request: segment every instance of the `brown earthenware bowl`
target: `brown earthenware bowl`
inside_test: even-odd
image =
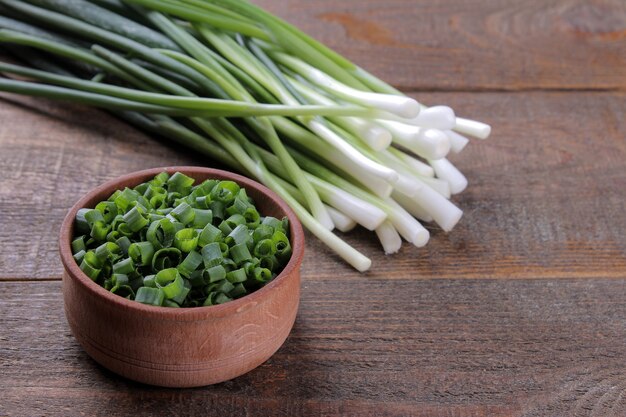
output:
[[[148,384],[171,387],[188,387],[208,385],[232,379],[255,368],[271,357],[285,341],[293,325],[299,304],[300,282],[300,268],[304,253],[304,236],[301,225],[292,210],[272,191],[252,180],[226,171],[196,167],[165,167],[135,172],[110,181],[96,188],[83,197],[71,208],[62,225],[59,244],[61,260],[65,268],[63,287],[66,314],[72,333],[90,356],[106,368],[127,378]],[[239,299],[216,306],[175,309],[145,305],[110,293],[87,277],[73,259],[70,244],[74,231],[74,218],[79,209],[85,207],[92,208],[99,202],[108,198],[115,190],[137,185],[150,179],[163,170],[172,173],[179,171],[200,181],[209,178],[233,180],[244,187],[262,215],[281,217],[287,216],[289,220],[293,255],[283,271],[272,281],[260,289]]]

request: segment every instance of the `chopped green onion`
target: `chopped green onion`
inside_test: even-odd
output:
[[[177,205],[170,213],[174,218],[184,225],[188,225],[194,221],[195,217],[195,212],[193,208],[187,203],[184,202]]]
[[[151,223],[147,231],[146,237],[149,242],[153,245],[155,249],[159,249],[164,248],[171,246],[174,240],[175,235],[176,231],[175,226],[167,219],[161,219],[163,220],[158,220]]]
[[[71,242],[72,253],[75,254],[78,252],[83,251],[86,249],[85,241],[84,236],[80,236],[76,238]]]
[[[244,268],[240,268],[226,273],[226,278],[229,282],[234,284],[237,283],[241,283],[246,281],[247,280],[247,276],[245,271]]]
[[[258,267],[254,269],[254,279],[259,282],[261,283],[265,283],[271,280],[272,278],[272,274],[269,268]]]
[[[211,243],[221,240],[222,235],[222,231],[216,227],[209,223],[202,230],[199,235],[198,240],[198,245],[203,247]]]
[[[117,244],[110,242],[106,242],[98,246],[95,250],[95,254],[102,264],[107,261],[115,261],[122,253],[121,248]]]
[[[89,233],[91,228],[85,217],[85,213],[90,210],[83,208],[78,210],[75,219],[75,224],[74,222],[76,234],[84,234]]]
[[[138,205],[137,205],[131,209],[123,215],[124,222],[128,225],[128,227],[133,233],[139,231],[148,224],[148,219],[144,215],[144,210]]]
[[[143,278],[143,286],[147,287],[156,288],[155,275],[148,275]]]
[[[213,218],[212,211],[208,209],[202,209],[194,208],[193,210],[195,214],[193,222],[191,227],[198,229],[202,229],[211,223]]]
[[[176,248],[171,247],[169,248],[164,248],[157,251],[154,255],[152,259],[152,267],[154,271],[160,271],[166,269],[171,268],[179,264],[181,260],[182,256],[180,250]]]
[[[90,278],[95,281],[100,274],[102,266],[101,262],[93,251],[89,251],[85,253],[85,254],[80,265],[81,270]]]
[[[135,297],[135,301],[145,304],[157,306],[161,306],[163,303],[165,298],[165,294],[163,290],[158,288],[142,287],[138,289]]]
[[[127,236],[123,236],[119,238],[114,242],[120,247],[121,250],[124,255],[128,255],[128,251],[131,244],[130,240]]]
[[[103,219],[106,223],[109,223],[117,216],[118,212],[117,206],[114,202],[108,201],[103,201],[96,205],[95,209],[102,213]]]
[[[214,242],[204,246],[201,251],[202,256],[205,268],[210,268],[214,266],[218,265],[222,262],[223,258],[222,251],[218,242]]]
[[[174,241],[174,246],[181,251],[186,253],[190,252],[195,249],[198,244],[198,234],[197,230],[191,228],[187,228],[179,231],[175,234]]]
[[[127,275],[132,273],[135,271],[135,267],[133,262],[131,258],[126,258],[114,264],[113,265],[113,272],[116,274],[125,274]]]
[[[184,289],[184,284],[183,279],[179,272],[176,268],[169,268],[160,271],[156,274],[155,279],[156,286],[163,291],[165,298],[171,299],[179,295]]]
[[[177,268],[183,277],[189,278],[194,271],[203,263],[203,259],[202,255],[194,250],[193,250],[188,253],[183,262],[178,265]]]
[[[238,224],[232,231],[225,239],[225,241],[229,246],[243,244],[247,243],[250,240],[252,240],[248,228],[245,224]]]
[[[203,275],[205,276],[205,280],[211,283],[217,282],[222,280],[226,278],[226,271],[223,265],[215,265],[215,266],[205,269]]]
[[[277,251],[276,246],[273,239],[263,239],[258,241],[254,247],[253,254],[257,257],[261,258],[275,255]]]
[[[257,289],[272,278],[286,262],[275,248],[274,239],[284,248],[289,244],[288,238],[283,232],[283,221],[266,217],[261,225],[261,217],[245,190],[232,181],[206,180],[195,187],[186,175],[158,175],[151,180],[133,187],[115,191],[108,199],[97,204],[97,209],[79,210],[75,223],[83,222],[87,233],[78,235],[71,242],[73,256],[85,274],[111,292],[120,296],[148,304],[172,307],[188,307],[219,304],[245,295]],[[167,196],[162,205],[152,206],[149,200],[157,196]],[[102,230],[110,230],[102,242]],[[272,268],[268,275],[263,269],[264,265]],[[213,216],[216,206],[220,216]]]
[[[179,172],[174,173],[167,181],[168,190],[171,192],[176,192],[182,194],[187,194],[189,193],[194,182],[194,179],[187,176]]]
[[[142,266],[151,265],[152,259],[155,253],[154,246],[148,240],[143,242],[136,242],[131,244],[128,249],[128,254],[135,264]]]
[[[236,299],[241,297],[247,293],[247,291],[245,287],[242,283],[238,283],[234,286],[233,290],[230,291],[229,296]]]
[[[233,246],[229,249],[230,256],[235,263],[239,265],[243,263],[252,259],[252,255],[251,255],[245,242],[243,243],[237,244]]]
[[[86,253],[85,250],[81,250],[72,255],[74,259],[75,259],[76,263],[80,265],[82,262]]]

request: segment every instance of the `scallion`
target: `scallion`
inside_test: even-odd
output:
[[[117,0],[104,9],[100,1],[0,0],[0,6],[10,17],[0,19],[0,41],[46,53],[34,60],[21,53],[27,66],[0,63],[0,90],[77,102],[108,109],[136,126],[220,161],[268,186],[287,202],[310,231],[356,269],[366,271],[372,262],[330,231],[335,228],[346,232],[358,223],[377,234],[387,254],[398,250],[398,235],[419,247],[427,242],[429,233],[419,222],[434,221],[447,232],[453,228],[463,213],[448,198],[465,189],[468,180],[446,158],[450,151],[459,153],[469,141],[464,135],[485,139],[492,130],[487,124],[459,117],[447,106],[428,107],[403,94],[279,18],[244,0]],[[233,183],[215,181],[192,189],[192,179],[182,174],[164,175],[133,189],[120,190],[93,209],[79,211],[76,221],[77,236],[85,235],[100,245],[107,241],[118,244],[124,257],[128,254],[129,239],[142,229],[155,252],[151,263],[164,270],[181,261],[171,247],[185,254],[228,239],[223,255],[237,242],[232,234],[242,225],[256,231],[263,220]],[[90,277],[97,279],[103,271],[92,263],[94,247],[75,241],[73,251]],[[212,292],[203,300],[194,300],[194,305],[223,303],[236,295]],[[276,241],[276,254],[262,256],[267,267],[290,252]],[[268,243],[247,248],[260,254],[271,253]],[[254,278],[265,283],[268,274],[261,268]],[[264,228],[256,234],[259,239],[274,239]],[[142,295],[150,304],[159,298],[157,294]],[[147,258],[133,247],[131,259]],[[8,78],[12,74],[32,81]],[[245,253],[234,251],[244,261]]]

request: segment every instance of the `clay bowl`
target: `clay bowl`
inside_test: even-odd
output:
[[[292,210],[274,193],[262,185],[244,177],[226,171],[196,167],[166,167],[135,172],[110,181],[89,192],[71,208],[62,225],[59,244],[61,260],[64,266],[63,288],[66,316],[73,334],[88,354],[96,361],[113,372],[138,382],[167,387],[188,387],[209,385],[234,378],[255,368],[272,356],[285,341],[294,323],[299,303],[301,262],[304,254],[304,236],[301,225]],[[174,309],[144,305],[110,293],[87,277],[73,259],[70,246],[76,212],[83,207],[93,207],[116,190],[134,186],[146,181],[162,171],[172,173],[179,171],[199,181],[209,178],[234,180],[245,188],[262,215],[278,217],[288,216],[293,254],[283,271],[272,281],[262,288],[239,299],[217,306]]]

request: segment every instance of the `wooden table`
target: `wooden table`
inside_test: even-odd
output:
[[[342,416],[625,416],[626,412],[626,5],[623,0],[463,0],[408,1],[262,0],[262,4],[425,103],[451,105],[460,115],[484,120],[495,127],[489,141],[473,141],[463,153],[453,158],[471,182],[468,190],[454,199],[466,215],[450,235],[433,228],[431,241],[423,250],[405,245],[397,256],[384,257],[373,234],[358,231],[345,238],[374,259],[372,271],[362,275],[350,269],[309,234],[304,265],[301,307],[293,332],[279,352],[257,369],[232,381],[199,389],[163,389],[136,384],[112,374],[89,359],[70,334],[63,310],[56,239],[62,217],[78,197],[98,183],[132,170],[174,164],[212,165],[210,161],[152,140],[101,111],[2,93],[0,108],[0,415],[22,416],[229,415]]]

